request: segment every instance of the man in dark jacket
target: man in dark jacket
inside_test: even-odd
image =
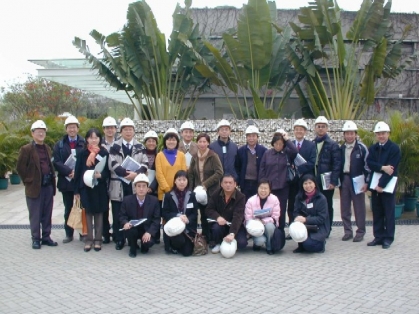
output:
[[[395,191],[383,191],[387,186],[397,175],[398,166],[401,158],[400,147],[389,139],[390,133],[390,128],[385,122],[381,121],[375,125],[374,132],[378,142],[370,146],[367,161],[368,166],[371,170],[372,176],[369,188],[372,192],[371,196],[373,217],[373,228],[374,240],[366,245],[371,246],[382,245],[382,249],[388,249],[394,240],[395,226]],[[374,183],[379,176],[378,184],[374,186]]]
[[[219,188],[210,196],[208,204],[206,208],[206,214],[209,219],[216,220],[211,227],[212,239],[216,244],[212,250],[212,253],[219,253],[220,249],[220,245],[223,240],[230,242],[236,239],[238,249],[245,248],[247,245],[246,230],[243,224],[244,220],[245,200],[245,195],[236,189],[237,185],[234,177],[230,173],[223,176],[221,183],[221,188]]]
[[[297,149],[300,156],[305,159],[306,163],[296,166],[294,160],[294,165],[298,176],[298,180],[295,180],[289,184],[289,190],[287,211],[289,224],[294,221],[293,213],[294,209],[295,198],[299,190],[299,178],[306,174],[314,174],[314,167],[316,159],[316,149],[315,144],[311,141],[304,139],[308,129],[308,125],[304,119],[299,119],[295,121],[293,126],[295,139],[293,142]],[[286,239],[289,240],[292,238],[288,235]]]
[[[330,224],[330,232],[333,221],[333,216],[334,212],[333,205],[334,188],[338,186],[341,169],[341,154],[338,143],[331,139],[327,134],[329,125],[328,120],[323,116],[319,116],[315,121],[315,131],[317,136],[314,140],[316,147],[316,154],[315,173],[321,192],[327,199]],[[326,178],[325,182],[327,186],[324,187],[322,183],[322,177]]]
[[[238,149],[237,144],[231,141],[230,137],[231,131],[231,127],[229,121],[222,119],[217,125],[218,139],[210,144],[209,148],[218,154],[220,160],[225,174],[230,174],[234,176],[235,180],[237,180],[237,175],[235,167],[235,160],[237,153]]]
[[[137,240],[141,238],[141,253],[145,254],[155,243],[155,237],[160,226],[160,206],[157,197],[147,194],[149,181],[147,175],[140,173],[142,174],[137,175],[133,182],[135,188],[136,194],[125,196],[121,206],[120,217],[120,224],[124,230],[130,246],[129,255],[131,257],[136,257],[137,249]],[[133,226],[129,221],[143,219],[148,219],[137,226]]]
[[[54,169],[51,160],[51,150],[44,142],[46,135],[47,128],[45,124],[41,119],[32,124],[31,130],[32,134],[33,142],[23,146],[20,150],[16,167],[25,187],[26,202],[28,207],[33,249],[41,249],[41,244],[49,246],[57,246],[57,242],[53,241],[50,236],[51,232],[51,221],[53,206],[53,197],[56,191]],[[41,233],[41,224],[42,226],[42,236]]]
[[[362,241],[365,234],[365,221],[366,217],[365,198],[365,192],[367,189],[367,181],[369,177],[369,169],[366,161],[368,155],[368,151],[367,147],[356,139],[357,133],[357,125],[352,121],[346,121],[342,129],[344,135],[345,143],[341,145],[341,150],[342,164],[340,194],[341,216],[344,229],[344,235],[341,241],[347,241],[353,238],[352,224],[351,219],[351,203],[353,203],[354,212],[357,228],[356,235],[352,242],[358,242]]]
[[[83,149],[85,142],[84,138],[78,135],[79,127],[80,124],[77,118],[73,116],[69,116],[65,121],[66,135],[59,141],[55,145],[53,151],[53,162],[55,169],[58,173],[58,181],[57,188],[62,193],[64,208],[64,227],[66,236],[62,243],[68,243],[72,241],[74,230],[66,224],[73,206],[74,194],[74,177],[75,157],[77,152]],[[70,156],[74,156],[74,161],[71,165],[67,162]]]
[[[257,194],[257,187],[260,165],[263,155],[267,149],[267,148],[262,145],[258,144],[259,131],[257,127],[251,124],[245,131],[247,144],[239,148],[236,158],[235,165],[238,176],[238,183],[242,192],[246,197],[246,202],[251,197]]]

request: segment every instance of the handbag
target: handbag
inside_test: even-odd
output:
[[[297,177],[296,171],[294,167],[292,167],[291,162],[290,164],[288,156],[286,153],[287,165],[287,171],[286,178],[288,183],[295,182],[293,181],[298,180],[298,175]]]
[[[191,240],[194,245],[193,254],[191,255],[195,256],[199,256],[206,255],[208,252],[207,242],[204,236],[196,231],[194,239],[193,237],[191,237],[185,230],[185,235]]]
[[[271,245],[272,251],[276,253],[277,252],[281,250],[285,245],[285,234],[284,230],[276,227],[274,231],[274,233],[271,239]]]
[[[76,230],[77,229],[82,230],[83,228],[83,210],[80,205],[80,200],[76,200],[71,210],[69,217],[67,221],[67,225],[72,228]]]
[[[88,233],[87,227],[87,223],[86,210],[84,209],[82,209],[82,230],[81,234],[82,236],[86,236]]]

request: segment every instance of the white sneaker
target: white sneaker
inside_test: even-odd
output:
[[[211,252],[214,254],[216,254],[220,252],[220,245],[218,244],[216,245],[215,245]]]

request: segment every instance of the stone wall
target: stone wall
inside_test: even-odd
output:
[[[261,133],[260,136],[259,143],[269,147],[273,134],[277,129],[282,128],[289,133],[292,138],[293,136],[293,125],[296,119],[274,119],[272,120],[230,120],[232,130],[231,139],[238,144],[241,145],[245,144],[245,130],[248,125],[252,124],[256,125]],[[172,127],[179,130],[181,125],[184,121],[175,120],[167,121],[136,121],[136,136],[138,141],[142,142],[144,134],[150,130],[154,130],[159,134],[163,134],[168,128]],[[219,120],[195,120],[193,121],[195,128],[195,136],[202,132],[208,133],[213,141],[217,138],[216,126]],[[342,134],[341,129],[345,121],[341,120],[329,120],[329,135],[334,139],[338,141],[342,141]],[[373,120],[359,120],[354,122],[356,122],[359,128],[361,128],[372,131],[373,127],[377,121]],[[309,127],[308,133],[306,137],[308,139],[312,139],[315,137],[314,132],[314,119],[307,119],[306,121]]]

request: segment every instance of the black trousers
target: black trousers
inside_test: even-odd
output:
[[[103,226],[102,233],[103,237],[108,238],[110,237],[110,229],[109,214],[109,210],[103,212]]]
[[[204,235],[208,243],[211,239],[210,238],[210,231],[209,222],[208,224],[206,213],[205,214],[206,205],[198,204],[199,206],[200,215],[201,223],[201,230],[202,228],[201,234]]]
[[[329,220],[330,224],[330,228],[329,235],[332,229],[333,219],[334,214],[333,203],[334,188],[333,190],[326,190],[320,189],[321,193],[326,197],[328,208]]]
[[[294,210],[295,200],[296,196],[298,193],[298,188],[299,190],[298,183],[299,185],[298,181],[290,184],[289,187],[288,202],[287,206],[288,224],[292,223],[294,220],[293,214]]]
[[[246,201],[251,197],[257,194],[258,185],[258,181],[256,180],[245,180],[244,185],[244,186],[239,187],[241,188],[241,192],[245,195],[246,199]]]
[[[391,243],[394,241],[395,227],[395,194],[385,193],[379,193],[375,191],[372,191],[371,199],[372,203],[373,223],[373,233],[375,238],[379,241],[387,241]]]
[[[62,194],[63,201],[64,207],[64,226],[65,232],[67,237],[73,237],[74,231],[74,229],[68,226],[67,223],[72,207],[73,207],[74,193],[73,191],[63,191]]]
[[[121,242],[121,241],[125,242],[125,240],[123,232],[118,230],[121,228],[119,219],[120,217],[120,211],[122,203],[123,202],[115,201],[111,201],[112,209],[113,222],[112,226],[113,232],[113,240],[116,242]]]
[[[51,228],[51,219],[53,207],[53,186],[51,185],[41,187],[41,191],[39,196],[35,198],[26,197],[26,200],[29,213],[29,217],[32,240],[35,241],[46,240],[50,240]],[[42,236],[41,233],[41,225],[42,227]]]
[[[215,223],[212,223],[211,230],[212,237],[213,241],[217,244],[221,244],[223,240],[223,238],[229,234],[229,228],[231,228],[227,225],[220,226],[216,221]],[[235,240],[237,241],[237,247],[238,249],[242,249],[246,247],[248,243],[247,238],[247,233],[245,227],[241,225],[239,230],[235,236]]]
[[[192,241],[183,233],[180,234],[172,237],[168,237],[170,244],[171,247],[176,250],[184,256],[191,256],[193,252],[194,246]],[[194,238],[195,234],[190,234],[191,237]]]
[[[144,228],[144,226],[140,225],[139,226],[130,228],[130,229],[124,231],[125,233],[126,238],[128,239],[128,243],[131,251],[136,251],[138,242],[138,239],[141,239],[146,232]],[[141,240],[141,250],[142,252],[146,252],[153,246],[155,242],[152,236],[148,242],[144,242]]]
[[[282,189],[274,190],[273,189],[271,193],[275,195],[279,199],[280,205],[280,209],[279,228],[284,230],[286,218],[285,220],[286,213],[288,197],[289,193],[289,186],[287,185]]]

